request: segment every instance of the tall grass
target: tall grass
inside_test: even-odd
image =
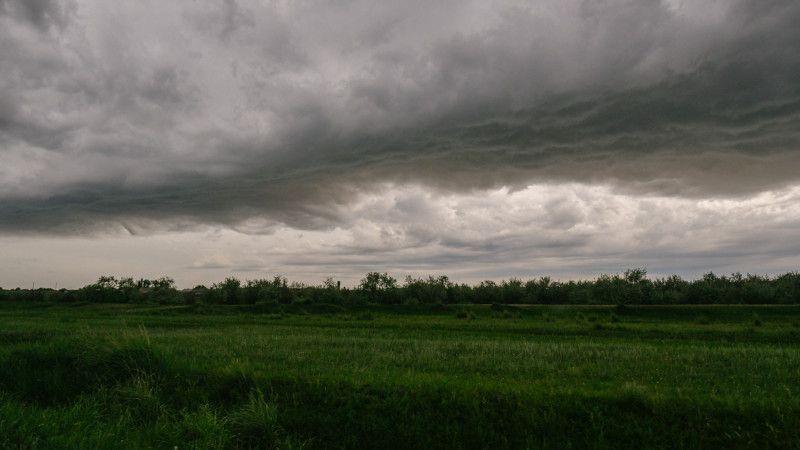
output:
[[[370,308],[307,315],[287,310],[280,321],[263,314],[228,309],[206,310],[123,306],[50,307],[34,309],[2,305],[0,313],[0,448],[427,448],[797,448],[800,441],[800,351],[799,311],[788,307],[662,308],[519,308],[508,318],[498,307],[460,307],[471,319],[458,318],[454,310]],[[753,330],[754,314],[763,322]]]

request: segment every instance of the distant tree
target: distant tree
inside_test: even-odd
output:
[[[646,276],[647,272],[644,268],[634,268],[632,269],[628,269],[624,272],[624,276],[625,280],[629,283],[638,283],[644,280]]]
[[[508,304],[522,303],[525,296],[525,289],[521,280],[514,278],[502,282],[501,286],[502,294],[502,302]]]
[[[397,301],[396,291],[397,287],[397,280],[386,273],[370,272],[362,279],[359,286],[362,291],[366,294],[367,298],[370,302],[381,303],[393,303]]]
[[[173,278],[168,277],[162,277],[151,281],[151,286],[155,289],[169,289],[174,288],[175,283]]]
[[[792,272],[773,277],[750,274],[733,273],[729,276],[719,276],[710,271],[698,279],[688,281],[674,275],[665,278],[649,279],[644,268],[634,268],[615,275],[601,275],[592,281],[552,281],[548,276],[525,281],[513,278],[499,282],[486,280],[476,285],[456,284],[443,275],[420,278],[407,277],[402,287],[387,273],[369,272],[355,289],[342,288],[331,276],[317,286],[290,282],[280,275],[270,279],[248,280],[245,285],[235,278],[230,277],[208,289],[200,287],[190,291],[177,292],[172,278],[163,277],[153,280],[103,275],[97,281],[77,290],[25,289],[0,290],[0,299],[14,301],[53,301],[193,303],[254,303],[258,302],[358,304],[367,301],[378,303],[516,303],[520,302],[548,304],[712,304],[719,303],[800,304],[800,273]]]
[[[100,276],[95,284],[98,287],[104,289],[113,289],[117,288],[117,279],[113,276]]]
[[[492,280],[485,280],[475,287],[475,296],[478,303],[502,303],[502,289]]]
[[[337,281],[332,277],[329,277],[324,280],[320,290],[320,301],[324,303],[332,303],[337,304],[343,302],[343,295],[341,289],[341,283]]]
[[[215,284],[212,288],[220,292],[221,294],[221,302],[227,304],[234,304],[239,303],[240,295],[241,281],[234,277],[228,277],[220,283]]]

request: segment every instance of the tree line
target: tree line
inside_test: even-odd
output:
[[[0,289],[0,300],[72,302],[193,304],[317,303],[347,305],[352,304],[452,304],[475,303],[509,304],[638,305],[707,304],[800,304],[800,272],[791,272],[776,276],[743,275],[738,272],[725,277],[709,273],[696,280],[687,280],[675,275],[663,278],[649,279],[645,269],[628,269],[623,274],[603,275],[593,280],[577,281],[556,281],[546,276],[525,281],[513,278],[497,282],[488,280],[475,284],[454,283],[447,276],[407,277],[402,283],[387,273],[369,272],[356,287],[342,287],[340,283],[328,277],[320,286],[291,282],[282,276],[244,281],[231,277],[207,287],[202,285],[191,289],[177,290],[173,279],[166,277],[151,280],[102,276],[96,282],[79,289]]]

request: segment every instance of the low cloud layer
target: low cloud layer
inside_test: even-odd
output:
[[[417,186],[436,197],[507,188],[511,194],[533,183],[603,185],[634,200],[646,196],[699,200],[715,198],[745,199],[796,184],[800,179],[800,9],[797,1],[643,1],[451,2],[320,2],[200,1],[0,0],[0,233],[89,235],[103,232],[135,234],[228,227],[248,233],[269,233],[284,227],[301,230],[329,230],[351,226],[359,202],[387,186]],[[572,246],[583,242],[578,234],[565,238]],[[540,245],[559,245],[556,238]]]
[[[446,274],[456,281],[468,282],[509,277],[529,278],[546,275],[562,279],[593,277],[602,273],[618,273],[629,267],[646,267],[653,276],[675,273],[694,278],[708,271],[725,274],[737,271],[765,274],[787,271],[800,266],[800,187],[756,195],[747,199],[703,200],[647,195],[631,197],[608,188],[573,184],[556,185],[537,185],[513,192],[507,189],[439,195],[422,186],[386,186],[347,206],[341,225],[329,230],[299,230],[285,226],[274,227],[269,234],[240,233],[226,228],[139,236],[0,238],[4,256],[0,261],[0,286],[77,287],[93,281],[100,273],[154,277],[173,275],[182,288],[218,281],[230,275],[246,280],[282,274],[296,281],[319,283],[330,275],[352,286],[368,271],[388,271],[398,277]],[[249,223],[255,229],[261,229],[260,223]]]

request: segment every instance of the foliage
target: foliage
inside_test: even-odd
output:
[[[285,277],[277,276],[270,279],[240,280],[230,277],[208,288],[204,286],[178,291],[171,278],[164,277],[153,280],[101,276],[97,282],[77,290],[29,289],[0,290],[0,300],[111,303],[238,304],[283,304],[304,303],[349,305],[366,304],[526,304],[619,305],[740,304],[800,304],[800,273],[792,272],[773,277],[734,273],[729,276],[719,276],[711,272],[696,280],[686,280],[674,275],[664,278],[648,279],[645,269],[628,269],[621,275],[601,275],[596,280],[574,281],[557,281],[544,277],[525,281],[513,278],[499,282],[486,280],[474,285],[454,283],[445,275],[420,278],[407,277],[402,285],[387,273],[369,272],[355,288],[342,287],[340,283],[329,277],[320,286],[289,282]]]

